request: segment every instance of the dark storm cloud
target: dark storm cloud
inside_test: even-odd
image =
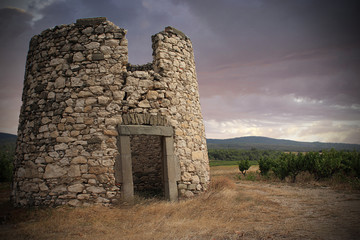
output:
[[[0,113],[1,132],[5,129],[10,129],[6,132],[16,132],[17,119],[19,114],[21,95],[21,86],[23,79],[23,72],[29,32],[31,28],[30,23],[32,16],[28,13],[20,9],[12,8],[2,8],[0,11],[0,52],[1,56],[0,61],[0,105],[1,115]]]
[[[14,87],[19,83],[13,79],[14,75],[21,78],[24,76],[18,69],[19,65],[23,65],[25,61],[24,56],[26,53],[29,32],[31,28],[30,25],[31,15],[22,10],[14,8],[2,8],[0,11],[0,52],[3,57],[0,60],[1,71],[0,72],[0,81],[1,85],[0,94],[0,98],[11,97],[14,92]]]
[[[261,1],[220,1],[212,0],[204,2],[204,1],[195,0],[193,1],[179,1],[183,4],[189,5],[189,9],[198,17],[200,22],[207,25],[222,42],[224,48],[218,49],[219,56],[226,55],[226,61],[232,62],[235,61],[242,61],[247,62],[262,59],[272,59],[294,53],[295,50],[302,52],[305,50],[356,44],[359,45],[360,36],[357,24],[360,20],[359,11],[359,5],[357,1],[300,1],[296,0],[284,1],[271,0]]]
[[[0,8],[6,6],[18,7],[25,10],[8,9],[0,11],[1,54],[7,57],[1,59],[0,74],[2,100],[1,105],[2,112],[12,112],[6,116],[1,116],[2,125],[0,129],[15,129],[12,119],[17,119],[20,103],[26,53],[30,37],[56,25],[73,23],[79,18],[104,16],[117,25],[128,30],[127,37],[129,41],[129,61],[135,65],[152,61],[151,36],[169,25],[178,28],[190,37],[193,43],[198,76],[203,115],[206,122],[206,136],[223,138],[250,135],[257,135],[304,140],[360,142],[360,96],[358,92],[360,88],[360,30],[358,26],[360,9],[357,1],[313,0],[228,0],[221,1],[211,0],[144,0],[124,1],[106,0],[102,1],[90,0],[3,0],[0,4]]]
[[[212,31],[214,37],[203,46],[198,44],[198,48],[203,48],[197,57],[198,61],[199,78],[203,109],[205,119],[223,122],[227,119],[260,119],[269,118],[276,119],[276,116],[284,116],[278,121],[284,124],[318,120],[355,121],[359,130],[359,111],[360,97],[358,93],[360,86],[359,76],[360,56],[360,31],[357,25],[359,21],[359,4],[354,1],[207,1],[207,7],[200,1],[176,1],[177,4],[187,4],[195,16]],[[214,51],[203,51],[211,48],[212,44]]]

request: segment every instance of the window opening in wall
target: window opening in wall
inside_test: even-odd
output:
[[[132,172],[133,178],[134,194],[145,198],[152,197],[164,198],[164,172],[163,159],[162,138],[161,136],[147,135],[131,135],[130,138],[131,155],[132,165]]]

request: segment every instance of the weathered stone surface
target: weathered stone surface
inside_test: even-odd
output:
[[[84,60],[85,60],[85,59],[84,55],[80,52],[78,52],[74,54],[73,59],[74,62],[80,62]]]
[[[71,200],[67,203],[71,206],[75,206],[73,207],[81,206],[82,205],[81,201],[77,200],[78,199],[74,199],[72,200]]]
[[[153,91],[151,90],[147,93],[146,98],[149,100],[155,100],[157,99],[159,95],[157,91]]]
[[[191,191],[185,191],[184,196],[184,197],[189,198],[190,198],[194,197],[194,193]]]
[[[57,65],[66,63],[66,59],[60,58],[54,58],[56,59],[52,59],[50,62],[50,66],[57,66]]]
[[[105,191],[106,190],[102,187],[91,186],[85,189],[88,190],[86,191],[97,194],[100,193],[104,193]]]
[[[83,191],[84,190],[84,186],[81,184],[75,184],[68,187],[68,189],[69,192],[74,192],[78,193]]]
[[[203,151],[195,151],[193,152],[192,153],[192,160],[202,160],[204,156],[203,153]]]
[[[55,164],[48,164],[45,169],[45,172],[43,176],[45,178],[56,178],[64,176],[67,172],[66,169]]]
[[[80,166],[78,165],[71,165],[68,171],[68,176],[73,177],[77,177],[81,176]]]
[[[100,47],[100,43],[98,42],[92,42],[85,45],[86,50],[87,49],[96,49]]]
[[[65,86],[65,78],[63,77],[58,77],[55,82],[55,88],[64,88]]]
[[[71,162],[73,164],[83,164],[87,163],[87,159],[83,156],[78,156],[74,158]]]

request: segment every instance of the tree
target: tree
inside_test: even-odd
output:
[[[261,157],[258,163],[259,163],[259,166],[260,174],[264,176],[268,176],[267,175],[270,170],[272,166],[273,160],[270,156],[264,156],[266,157]]]
[[[288,176],[289,176],[288,158],[289,156],[288,154],[282,153],[277,161],[274,161],[272,171],[273,169],[274,174],[281,180],[283,180]]]
[[[239,169],[241,173],[245,176],[246,175],[246,171],[250,168],[250,164],[248,160],[247,159],[245,160],[241,160],[239,163]]]

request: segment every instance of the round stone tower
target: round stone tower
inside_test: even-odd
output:
[[[205,190],[209,181],[209,166],[203,121],[200,108],[198,88],[192,45],[190,39],[180,31],[170,27],[152,37],[153,55],[153,62],[141,66],[129,64],[126,31],[103,18],[78,19],[75,24],[57,26],[31,38],[27,61],[19,124],[13,183],[12,200],[17,206],[36,205],[59,205],[66,204],[77,206],[95,203],[106,204],[116,202],[119,198],[130,199],[136,194],[147,196],[159,196],[173,201],[180,197],[189,197]]]

